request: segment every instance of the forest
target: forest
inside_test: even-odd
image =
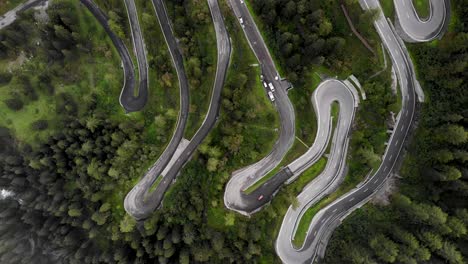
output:
[[[0,68],[0,187],[12,193],[0,200],[0,263],[279,263],[274,251],[274,241],[285,212],[307,181],[303,179],[283,188],[268,207],[250,218],[225,210],[223,202],[224,187],[232,172],[257,160],[267,153],[275,139],[276,114],[260,88],[258,69],[248,66],[257,63],[226,1],[220,1],[234,48],[230,71],[223,91],[221,116],[215,128],[182,171],[166,196],[163,207],[146,220],[137,222],[124,213],[122,202],[125,195],[160,154],[171,135],[177,112],[177,79],[170,62],[164,41],[149,1],[137,1],[143,28],[149,56],[151,87],[149,105],[140,113],[124,115],[117,101],[122,81],[118,56],[102,29],[84,7],[71,0],[54,0],[46,11],[50,19],[43,21],[28,11],[7,29],[0,31],[0,65],[7,65],[11,60],[22,67]],[[418,76],[429,100],[422,105],[417,128],[400,174],[399,191],[393,195],[391,205],[369,204],[351,215],[335,233],[327,250],[326,263],[409,263],[433,262],[465,263],[468,258],[467,223],[468,216],[466,107],[467,19],[467,0],[460,0],[454,7],[458,19],[443,40],[435,43],[408,45],[419,72]],[[386,114],[398,104],[391,93],[388,70],[376,78],[370,78],[380,60],[369,55],[349,33],[337,1],[325,1],[321,5],[302,0],[249,1],[266,31],[267,41],[286,76],[295,84],[290,97],[310,96],[310,72],[325,66],[341,75],[354,71],[362,81],[369,98],[358,112],[350,149],[350,179],[346,189],[359,181],[367,171],[379,162],[378,155],[383,149]],[[196,0],[167,1],[169,13],[174,22],[174,30],[180,41],[192,89],[203,95],[210,92],[209,81],[202,85],[201,77],[211,75],[213,62],[211,21],[206,4]],[[131,48],[130,33],[122,0],[97,0],[98,4],[107,12],[112,27]],[[370,14],[359,15],[357,1],[345,1],[360,31],[377,51],[379,45],[374,32],[367,31]],[[295,105],[307,109],[306,99],[293,99]],[[192,117],[204,111],[192,108]],[[362,63],[354,63],[359,56]]]
[[[101,41],[102,31],[82,6],[71,1],[53,1],[47,12],[50,20],[42,23],[40,29],[29,32],[45,43],[39,46],[21,35],[15,36],[17,28],[25,30],[38,20],[30,13],[26,13],[9,29],[2,31],[4,60],[8,61],[23,53],[49,62],[49,69],[54,70],[47,86],[21,84],[30,92],[19,98],[12,94],[14,77],[5,73],[3,84],[8,96],[2,103],[2,112],[13,118],[32,108],[37,113],[35,100],[47,100],[53,96],[51,116],[28,122],[25,127],[16,127],[14,120],[4,123],[1,132],[1,185],[14,195],[0,199],[2,224],[0,259],[2,263],[143,263],[156,262],[163,263],[215,262],[228,259],[232,262],[244,262],[259,257],[262,252],[258,243],[263,234],[255,224],[244,219],[239,223],[233,213],[220,221],[229,228],[212,227],[218,223],[208,223],[208,209],[215,206],[214,197],[221,197],[223,185],[235,163],[248,163],[262,154],[263,146],[269,143],[273,133],[266,130],[260,139],[261,124],[274,122],[275,118],[268,102],[258,91],[251,92],[257,85],[258,71],[250,68],[255,56],[249,52],[240,52],[233,56],[232,66],[237,71],[228,76],[226,92],[223,96],[223,107],[233,114],[222,114],[222,127],[200,147],[200,151],[184,171],[165,201],[166,206],[147,220],[138,223],[125,213],[122,205],[125,195],[159,154],[170,129],[157,117],[163,113],[165,121],[174,115],[149,108],[140,113],[128,116],[118,114],[118,82],[111,84],[96,80],[96,88],[109,91],[108,99],[98,90],[83,87],[83,91],[69,90],[67,85],[80,79],[94,78],[75,69],[76,74],[72,80],[59,80],[67,76],[64,67],[76,67],[70,56],[86,58],[86,65],[93,66],[95,62],[85,54],[90,53],[97,58],[103,55],[113,58],[116,54],[109,46],[109,41]],[[128,35],[122,13],[114,12],[118,2],[110,2],[105,7],[115,21],[113,26],[128,43]],[[164,63],[156,66],[151,59],[150,64],[157,67],[158,73],[170,71]],[[26,137],[38,131],[48,132],[42,138]],[[161,47],[162,54],[152,49],[154,61],[166,55]],[[241,36],[235,20],[230,19],[229,23],[236,30],[232,33]],[[29,79],[42,80],[35,74],[44,70],[35,68]],[[247,42],[240,40],[235,43],[247,51]],[[76,38],[83,34],[81,26],[91,29],[83,38]],[[179,23],[189,26],[198,25],[188,19]],[[106,72],[105,76],[112,74],[119,81],[118,73]],[[171,90],[172,86],[160,85],[162,89]],[[18,103],[16,108],[10,101],[16,98]],[[245,109],[259,109],[257,113]],[[198,19],[208,19],[198,16],[193,16]],[[25,72],[20,68],[14,72]],[[206,60],[200,55],[199,61]],[[86,49],[79,49],[86,44]]]
[[[442,40],[434,43],[409,45],[409,49],[417,66],[418,77],[428,99],[422,106],[417,128],[407,152],[405,161],[399,175],[398,193],[393,194],[390,205],[386,206],[375,204],[364,207],[355,213],[338,228],[329,245],[325,263],[342,263],[349,260],[353,263],[440,263],[463,264],[468,260],[468,171],[467,167],[468,157],[468,135],[467,131],[468,123],[468,92],[466,88],[468,53],[468,37],[467,0],[455,1],[453,6],[455,22]]]

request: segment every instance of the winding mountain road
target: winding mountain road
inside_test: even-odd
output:
[[[294,109],[286,94],[291,84],[280,78],[270,54],[257,27],[243,0],[228,0],[240,22],[245,35],[261,66],[265,82],[275,85],[275,104],[281,120],[280,135],[271,152],[258,162],[235,172],[226,187],[224,198],[226,207],[246,215],[253,213],[269,202],[282,184],[291,182],[323,156],[329,143],[331,145],[327,163],[323,172],[307,185],[297,197],[299,206],[288,208],[275,244],[276,253],[284,263],[311,263],[323,257],[329,239],[333,231],[348,215],[371,199],[393,172],[398,161],[408,133],[411,128],[417,100],[424,101],[424,95],[415,75],[413,64],[401,38],[410,42],[424,42],[440,38],[446,31],[450,15],[450,0],[429,0],[431,7],[430,16],[424,20],[418,16],[411,2],[403,0],[394,0],[397,19],[397,29],[384,17],[379,0],[360,0],[361,7],[365,10],[378,9],[380,13],[374,24],[396,70],[401,91],[402,105],[379,168],[369,177],[355,188],[316,213],[309,226],[304,244],[297,249],[292,242],[299,223],[306,210],[337,188],[346,175],[346,157],[349,139],[349,132],[359,100],[355,89],[349,82],[332,79],[324,80],[314,92],[311,99],[318,119],[317,137],[310,149],[249,195],[243,191],[277,166],[293,144],[295,123]],[[218,54],[216,74],[208,113],[199,129],[174,162],[167,167],[182,140],[188,116],[189,100],[189,90],[182,57],[163,0],[151,0],[178,75],[180,93],[180,110],[175,132],[170,142],[161,156],[140,181],[127,195],[124,202],[125,210],[136,219],[145,219],[161,204],[165,193],[193,153],[215,125],[219,114],[221,94],[230,61],[231,47],[230,41],[217,0],[207,0],[215,28]],[[125,79],[119,103],[129,112],[137,111],[145,106],[148,95],[148,67],[143,39],[134,0],[125,0],[140,77],[138,96],[135,96],[135,82],[134,67],[129,51],[123,42],[109,27],[106,16],[92,0],[80,0],[94,15],[110,37],[121,58]],[[340,105],[336,128],[332,130],[331,106],[335,101]],[[16,12],[37,1],[29,1],[18,9],[3,18],[8,22],[16,17]],[[159,177],[163,177],[153,192],[149,190]]]
[[[318,212],[314,217],[307,232],[305,241],[301,248],[296,248],[292,243],[295,233],[303,212],[317,201],[305,196],[313,197],[315,191],[309,184],[298,197],[300,205],[295,209],[291,205],[284,218],[276,243],[275,248],[278,255],[284,263],[311,263],[323,256],[329,239],[333,231],[347,215],[367,202],[375,192],[379,190],[391,174],[399,158],[407,135],[412,124],[416,102],[416,93],[422,93],[416,78],[413,66],[409,55],[403,43],[391,25],[384,16],[378,0],[359,0],[364,10],[377,9],[381,12],[374,25],[388,52],[397,71],[402,97],[402,108],[398,116],[380,166],[374,174],[354,189],[333,202]],[[419,100],[424,99],[423,95],[419,94]],[[429,41],[432,37],[428,36],[425,41]]]
[[[293,144],[295,137],[295,115],[293,106],[287,95],[287,91],[290,87],[290,83],[280,77],[273,60],[265,43],[248,9],[243,1],[237,0],[229,0],[232,9],[238,19],[242,18],[241,26],[253,52],[260,63],[263,76],[266,83],[271,83],[275,88],[274,95],[275,99],[274,103],[279,114],[280,122],[279,137],[269,154],[259,161],[246,167],[234,172],[226,187],[224,198],[225,207],[247,215],[258,209],[258,198],[259,196],[257,191],[247,196],[242,190],[246,189],[274,169],[279,164]]]
[[[349,138],[349,132],[355,113],[357,97],[355,97],[357,93],[353,91],[354,87],[341,81],[330,79],[322,82],[313,93],[312,98],[312,102],[318,118],[318,123],[317,137],[312,147],[304,154],[288,166],[299,168],[299,173],[309,167],[321,157],[327,147],[332,126],[331,111],[331,106],[333,102],[338,102],[339,106],[339,114],[338,121],[335,128],[327,163],[324,169],[314,180],[309,183],[297,197],[299,206],[295,207],[291,206],[288,210],[285,217],[277,240],[276,249],[279,256],[286,263],[299,263],[306,262],[310,256],[307,244],[303,247],[297,250],[292,247],[292,240],[300,220],[309,207],[317,202],[326,195],[334,191],[342,181],[346,173],[346,160]]]
[[[16,19],[18,14],[27,10],[28,9],[38,5],[44,3],[48,0],[29,0],[24,3],[19,5],[11,10],[2,15],[0,15],[0,30],[8,26],[13,23]]]
[[[163,180],[154,191],[150,191],[151,187],[156,181],[170,161],[177,149],[183,137],[188,117],[189,105],[189,87],[181,53],[168,15],[163,0],[153,0],[152,4],[157,17],[171,56],[178,77],[180,93],[180,109],[175,131],[169,143],[161,156],[147,172],[144,176],[132,189],[126,196],[124,202],[124,207],[127,213],[138,219],[144,219],[160,205],[156,201],[161,200],[170,183]]]
[[[127,194],[124,204],[126,211],[135,218],[140,220],[149,217],[153,211],[161,205],[165,193],[178,174],[190,157],[214,126],[218,118],[220,106],[221,94],[230,60],[231,46],[229,38],[217,0],[208,0],[208,3],[212,17],[216,35],[218,56],[217,61],[217,67],[212,95],[208,112],[202,124],[187,146],[183,150],[164,176],[160,175],[173,155],[165,155],[166,151],[162,154],[166,157],[160,159],[156,164],[134,188]],[[166,11],[162,0],[153,0],[153,5],[160,20],[160,24],[168,30],[170,30]],[[163,177],[153,192],[149,190],[158,177]],[[176,45],[174,41],[173,48]],[[177,147],[175,146],[174,152]]]
[[[424,42],[431,41],[437,38],[441,38],[446,31],[450,17],[450,0],[424,0],[429,1],[430,7],[429,17],[421,19],[414,7],[413,1],[403,0],[394,0],[394,4],[396,13],[396,27],[401,36],[405,41],[412,42]]]
[[[138,65],[139,75],[139,84],[138,95],[135,96],[134,86],[130,89],[126,89],[126,86],[122,89],[119,100],[122,107],[128,112],[133,112],[141,110],[146,105],[148,98],[148,65],[144,42],[138,18],[137,9],[134,0],[124,0],[128,16],[132,37],[134,49]]]
[[[123,108],[128,112],[138,111],[142,109],[146,103],[148,94],[147,77],[147,72],[146,67],[140,67],[140,78],[144,81],[140,83],[139,96],[134,97],[136,79],[134,72],[134,65],[128,49],[122,39],[117,36],[111,29],[108,23],[108,18],[100,8],[91,0],[79,0],[95,17],[104,29],[111,39],[121,58],[124,75],[124,82],[119,101]],[[141,33],[139,28],[139,24],[133,24],[137,18],[137,13],[130,15],[130,22],[131,26],[136,28],[136,31],[132,30],[132,37],[135,43],[142,43]],[[146,56],[143,48],[143,44],[139,45],[134,45],[139,62],[146,64]],[[133,2],[133,0],[128,0],[129,2]],[[132,12],[136,12],[135,8]],[[145,58],[141,58],[142,55]]]

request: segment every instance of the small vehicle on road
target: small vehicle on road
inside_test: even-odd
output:
[[[275,100],[275,98],[272,92],[270,91],[268,91],[268,95],[271,101],[274,102]]]
[[[245,28],[244,22],[242,17],[240,17],[239,19],[240,25],[241,23],[242,28]]]
[[[270,83],[272,82],[268,83],[268,85],[271,91],[274,92],[275,90],[275,89],[272,83]]]
[[[266,82],[263,82],[263,85],[266,89],[268,87]]]
[[[261,195],[256,199],[259,201],[263,199],[264,197],[265,196]]]

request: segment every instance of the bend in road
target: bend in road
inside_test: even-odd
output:
[[[145,106],[148,99],[148,66],[144,42],[138,18],[137,9],[134,0],[124,0],[128,16],[132,37],[135,55],[137,59],[139,74],[139,87],[137,96],[134,95],[134,85],[131,90],[127,85],[122,90],[119,99],[121,106],[128,112],[133,112],[141,110]]]
[[[209,109],[204,121],[194,136],[164,176],[153,192],[148,192],[151,186],[160,174],[172,155],[166,157],[166,164],[163,165],[162,162],[157,163],[143,179],[131,191],[125,199],[124,205],[127,212],[137,219],[143,219],[148,217],[157,207],[161,205],[164,195],[182,168],[189,159],[198,146],[208,134],[214,126],[218,118],[220,105],[221,94],[230,60],[231,48],[229,38],[217,0],[208,0],[209,7],[212,17],[216,35],[218,53],[216,74]],[[162,0],[153,0],[153,5],[159,15],[164,15],[165,12]]]
[[[163,0],[153,0],[152,3],[171,56],[178,77],[180,93],[180,109],[175,131],[169,143],[163,153],[160,157],[144,176],[132,189],[125,198],[124,203],[124,207],[127,213],[137,219],[143,219],[149,216],[160,204],[155,202],[150,198],[159,195],[162,197],[161,187],[165,191],[170,184],[163,180],[158,185],[155,191],[150,192],[150,189],[170,161],[181,141],[184,133],[188,117],[189,103],[189,90],[188,81],[183,63],[183,59],[169,18]]]
[[[318,124],[317,137],[313,145],[307,153],[297,159],[293,162],[294,166],[288,165],[295,169],[297,173],[301,173],[319,159],[327,145],[328,139],[325,135],[330,133],[332,120],[331,117],[331,106],[333,102],[338,102],[340,107],[338,121],[333,137],[330,153],[325,169],[312,181],[304,188],[297,198],[299,203],[297,208],[290,206],[283,221],[276,245],[276,251],[284,263],[302,263],[307,261],[310,257],[310,250],[307,243],[302,247],[297,249],[293,246],[292,241],[301,218],[310,207],[326,195],[334,191],[342,181],[345,175],[346,167],[346,157],[349,139],[349,131],[353,121],[356,107],[355,102],[355,93],[352,92],[353,87],[348,85],[341,81],[331,79],[323,82],[318,86],[312,97],[312,102],[318,118]]]
[[[102,26],[111,39],[114,45],[117,50],[122,61],[122,65],[124,74],[124,82],[122,90],[120,97],[120,102],[124,109],[129,112],[134,111],[141,109],[146,101],[146,99],[138,101],[132,101],[133,96],[133,92],[135,88],[135,82],[134,65],[129,52],[126,46],[122,40],[112,31],[108,23],[108,18],[100,8],[91,0],[80,0],[82,4],[88,8],[88,9],[95,17]],[[126,101],[130,104],[125,104]],[[143,105],[140,103],[143,102]]]
[[[173,35],[171,26],[162,1],[158,0],[158,6],[153,5],[157,11],[156,13],[172,58],[179,79],[180,97],[180,103],[181,107],[178,118],[175,132],[170,142],[161,156],[143,178],[127,195],[124,202],[125,209],[128,213],[136,218],[139,218],[139,204],[144,204],[144,196],[147,191],[156,180],[169,161],[174,154],[183,136],[188,115],[189,103],[189,95],[188,82],[184,69],[182,57],[177,46],[177,43]],[[110,28],[107,22],[107,17],[92,0],[80,0],[91,12],[98,20],[110,37],[119,53],[122,60],[124,75],[124,90],[133,92],[135,80],[133,63],[128,50],[123,42]],[[142,43],[142,37],[137,35],[133,35],[135,43],[139,42]],[[139,55],[144,55],[143,45],[138,45]],[[128,9],[129,15],[133,13],[132,16],[137,17],[136,13],[133,12],[132,9]],[[139,63],[146,64],[146,58],[143,60],[139,60]],[[139,26],[135,25],[138,29],[139,33]],[[129,95],[133,96],[133,93]]]
[[[324,255],[326,245],[333,231],[347,215],[367,202],[376,191],[380,189],[392,172],[400,155],[404,142],[412,124],[416,101],[415,90],[418,86],[415,76],[412,63],[404,45],[381,12],[374,25],[388,52],[397,71],[399,81],[402,92],[402,108],[399,114],[380,166],[373,175],[355,188],[317,213],[310,224],[304,245],[300,250],[296,249],[292,246],[291,239],[294,234],[291,223],[297,224],[301,219],[293,211],[291,206],[286,214],[276,244],[277,253],[285,263],[298,263],[311,262]],[[364,10],[375,9],[381,10],[379,0],[360,0],[361,5]]]
[[[28,0],[28,1],[24,3],[19,5],[11,10],[2,15],[0,15],[0,30],[8,26],[13,23],[16,19],[17,18],[17,14],[25,11],[30,8],[38,5],[42,3],[48,1],[46,0]]]
[[[276,167],[284,157],[293,144],[295,137],[295,115],[293,106],[287,95],[287,90],[290,85],[286,80],[281,79],[266,45],[247,7],[243,1],[237,0],[229,0],[232,9],[238,19],[242,18],[242,27],[249,44],[261,66],[262,73],[266,83],[271,83],[275,88],[274,95],[275,99],[274,103],[279,114],[281,126],[278,139],[269,154],[259,161],[246,167],[234,172],[226,187],[224,198],[225,207],[243,214],[249,214],[253,212],[251,208],[258,196],[250,196],[246,198],[241,191],[252,185],[261,178]]]
[[[428,18],[422,19],[419,16],[416,11],[412,0],[394,0],[394,4],[397,18],[397,27],[403,39],[409,42],[424,42],[433,40],[437,38],[441,38],[447,28],[450,17],[450,0],[423,0],[430,2],[430,13]]]

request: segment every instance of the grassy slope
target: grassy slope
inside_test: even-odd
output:
[[[334,77],[336,74],[338,78],[344,79],[352,73],[362,81],[383,68],[383,54],[377,34],[373,32],[367,37],[379,56],[374,57],[351,32],[342,12],[338,4],[333,4],[329,5],[325,4],[324,8],[328,16],[333,18],[334,30],[336,35],[344,36],[346,43],[346,47],[342,55],[343,63],[339,66],[327,63],[321,67],[313,69],[307,78],[311,84],[309,87],[296,87],[290,91],[289,95],[293,104],[296,109],[296,136],[300,137],[307,144],[311,145],[315,137],[316,128],[315,119],[315,114],[309,100],[303,98],[310,98],[310,96],[320,81],[318,74]],[[297,233],[298,237],[295,242],[301,243],[301,237],[305,237],[305,233],[311,220],[316,212],[358,184],[365,176],[348,175],[340,188],[333,194],[325,198],[317,204],[309,209],[301,223]],[[271,206],[277,208],[284,208],[279,210],[285,212],[291,202],[294,202],[295,195],[310,181],[307,176],[314,175],[317,170],[318,165],[311,168],[302,175],[296,182],[289,186],[274,199]],[[297,142],[289,152],[280,166],[285,165],[306,151],[304,144]],[[268,232],[274,236],[277,232],[281,223],[279,220],[272,229],[271,227]],[[382,78],[389,78],[389,69],[382,74]],[[348,163],[353,163],[353,158],[351,157]],[[359,14],[354,14],[354,20]],[[262,28],[260,20],[259,27]],[[307,113],[307,108],[311,110]],[[361,113],[358,113],[358,119]],[[297,111],[300,106],[301,110]]]
[[[306,81],[309,85],[302,87],[296,87],[289,91],[288,95],[295,109],[296,119],[296,137],[300,139],[310,147],[315,139],[317,126],[316,122],[316,118],[310,98],[313,92],[321,81],[320,76],[328,76],[333,77],[337,75],[338,78],[344,79],[351,74],[356,74],[359,78],[360,73],[367,72],[374,73],[381,69],[368,66],[377,64],[383,64],[382,50],[380,46],[374,45],[379,55],[379,58],[371,57],[370,53],[354,35],[349,35],[350,30],[341,9],[338,4],[327,6],[327,13],[333,17],[334,29],[337,35],[344,35],[346,42],[346,56],[344,66],[338,69],[331,70],[327,67],[334,68],[333,65],[326,65],[319,67],[314,67],[308,76],[305,76]],[[270,173],[266,175],[256,183],[249,188],[248,192],[253,191],[264,182],[273,176],[281,167],[285,166],[307,151],[307,149],[300,141],[296,139],[292,147],[288,152],[280,164]],[[257,19],[255,20],[261,31],[263,27],[261,20]],[[266,42],[270,43],[273,41],[266,36]]]
[[[0,2],[0,15],[2,15],[10,10],[14,8],[20,4],[24,2],[24,0],[3,0],[1,1]]]
[[[118,66],[120,62],[117,58],[115,51],[111,50],[111,42],[105,38],[105,32],[97,25],[90,15],[84,12],[79,12],[81,34],[90,38],[94,45],[107,52],[99,52],[95,50],[92,54],[80,54],[80,58],[72,63],[65,64],[62,70],[72,73],[69,79],[76,79],[76,82],[68,82],[56,77],[52,81],[55,87],[56,93],[66,92],[72,95],[77,99],[82,98],[94,91],[98,94],[98,100],[102,107],[107,107],[113,103],[118,103],[117,97],[113,97],[107,93],[119,95],[120,91],[123,75]],[[39,94],[39,100],[28,103],[23,109],[17,112],[12,111],[3,105],[2,103],[0,107],[0,124],[12,129],[19,140],[34,145],[48,136],[61,127],[58,121],[60,118],[60,113],[56,113],[55,109],[56,99],[44,94]],[[32,79],[48,68],[43,57],[39,55],[33,58],[24,60],[23,64],[13,63],[10,61],[1,61],[0,71],[8,71],[12,69],[11,65],[16,64],[12,71],[13,75],[21,74],[25,74]],[[30,129],[31,123],[40,119],[45,119],[49,121],[50,129],[36,133],[30,133]],[[1,98],[5,98],[13,92],[7,84],[0,91]],[[80,113],[86,112],[86,109],[79,109]],[[108,98],[114,98],[110,101]]]
[[[429,16],[430,12],[430,7],[429,0],[412,0],[413,2],[413,4],[418,14],[421,18],[426,18]]]
[[[254,122],[244,124],[245,129],[243,134],[244,138],[258,138],[257,144],[264,152],[255,153],[255,158],[260,159],[270,151],[278,135],[274,128],[278,126],[279,121],[275,109],[267,97],[261,84],[259,76],[260,72],[260,68],[249,66],[252,64],[258,63],[249,46],[241,29],[231,11],[223,2],[222,7],[228,29],[232,42],[233,51],[231,59],[231,65],[228,75],[228,79],[235,78],[236,72],[241,71],[249,73],[248,80],[248,86],[251,90],[250,96],[256,99],[257,105],[255,111],[258,115]],[[226,225],[225,216],[233,213],[225,209],[223,205],[222,197],[216,197],[221,200],[213,202],[219,206],[211,207],[208,211],[208,225],[217,228],[231,228]],[[231,163],[233,167],[240,168],[247,165],[252,162],[246,159],[240,155],[236,155]],[[220,124],[224,116],[231,114],[222,109],[221,111]]]
[[[80,34],[91,41],[93,49],[90,53],[80,52],[77,60],[65,63],[59,70],[58,74],[53,74],[52,82],[55,88],[55,94],[63,92],[71,95],[79,106],[79,116],[86,116],[90,114],[86,108],[80,102],[87,99],[92,93],[96,94],[97,100],[97,110],[109,118],[118,122],[123,122],[129,120],[144,127],[143,142],[138,142],[154,149],[149,158],[147,166],[142,166],[133,183],[123,186],[117,186],[113,196],[105,199],[114,205],[113,210],[123,215],[122,200],[125,195],[144,172],[154,161],[164,149],[165,145],[172,134],[171,129],[164,129],[155,125],[155,116],[166,116],[166,126],[173,127],[177,118],[172,116],[178,111],[178,90],[177,81],[164,40],[158,27],[153,27],[157,32],[152,32],[151,41],[146,43],[149,58],[166,63],[164,72],[157,71],[160,64],[150,62],[150,96],[147,106],[140,112],[125,114],[120,105],[118,100],[123,83],[123,73],[120,67],[120,58],[111,41],[101,26],[88,11],[77,2],[71,1],[76,5],[80,19]],[[3,102],[0,105],[0,126],[5,126],[11,129],[19,141],[37,146],[50,135],[60,130],[62,117],[61,113],[56,112],[56,96],[50,96],[39,92],[39,100],[28,102],[22,110],[15,112],[7,108]],[[0,71],[13,70],[13,75],[24,74],[30,76],[33,84],[36,77],[47,68],[44,57],[38,56],[25,60],[22,64],[8,60],[0,61]],[[49,120],[49,126],[47,130],[31,133],[31,123],[41,119]],[[8,98],[13,91],[11,85],[0,86],[0,98]],[[164,74],[169,74],[168,82],[173,85],[164,84],[160,77]],[[151,16],[152,22],[158,23],[151,8],[146,12]],[[66,71],[70,77],[66,80],[61,78]],[[148,30],[143,28],[144,35]],[[174,113],[168,115],[169,110]],[[140,4],[138,8],[144,9]]]
[[[216,60],[217,56],[216,39],[213,24],[212,26],[209,8],[207,2],[187,1],[183,4],[186,12],[190,12],[195,9],[197,13],[200,8],[208,18],[209,23],[203,24],[203,26],[192,25],[195,29],[193,36],[189,37],[194,41],[196,47],[194,47],[200,55],[200,59],[202,64],[206,63],[207,66],[201,68],[202,73],[201,82],[194,86],[191,82],[191,76],[189,70],[188,62],[191,58],[192,54],[183,54],[185,68],[189,79],[190,105],[189,116],[185,133],[185,138],[190,139],[192,138],[202,123],[208,110],[210,102],[213,83],[216,71]],[[175,23],[174,11],[173,13],[174,7],[170,1],[166,1],[167,8],[173,24]],[[186,36],[177,36],[178,39],[186,38]]]

